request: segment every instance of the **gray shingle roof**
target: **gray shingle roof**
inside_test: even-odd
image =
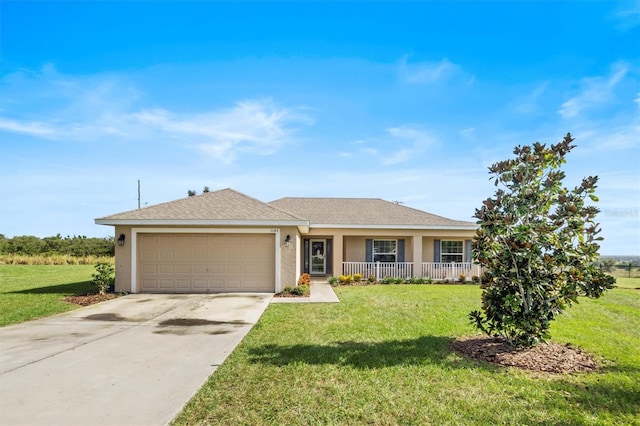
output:
[[[256,199],[231,189],[225,189],[217,191],[206,193],[152,206],[99,218],[95,222],[105,224],[113,224],[123,222],[137,222],[141,223],[157,221],[233,221],[250,223],[255,222],[306,222],[297,217]]]
[[[477,228],[475,223],[450,219],[381,199],[371,198],[300,198],[288,197],[269,202],[270,205],[277,207],[294,215],[309,220],[312,227],[316,225],[356,225],[381,227],[385,226],[418,227],[448,227]]]
[[[384,200],[371,198],[300,198],[288,197],[266,203],[231,189],[225,189],[112,215],[96,219],[95,223],[108,225],[129,224],[158,224],[169,225],[192,224],[223,224],[248,225],[252,224],[305,226],[318,227],[358,227],[421,228],[476,229],[475,223],[453,220]]]

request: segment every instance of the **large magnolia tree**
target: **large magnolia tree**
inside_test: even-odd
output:
[[[514,149],[515,158],[496,163],[488,169],[498,189],[492,198],[486,199],[475,214],[479,228],[473,242],[473,257],[484,269],[482,281],[482,311],[470,312],[470,318],[477,328],[490,335],[501,336],[516,346],[532,346],[548,338],[550,323],[563,310],[577,301],[578,296],[599,297],[616,283],[614,278],[606,274],[596,265],[599,255],[599,225],[595,220],[599,209],[594,206],[598,199],[595,194],[597,177],[589,176],[573,189],[563,187],[564,172],[560,170],[566,155],[574,148],[572,135],[568,134],[563,141],[549,147],[539,143]]]

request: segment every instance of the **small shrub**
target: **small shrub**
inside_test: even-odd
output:
[[[370,283],[374,283],[376,281],[376,277],[372,274],[370,276],[369,274],[368,281]]]
[[[396,284],[402,284],[404,283],[404,279],[399,277],[397,277],[393,279],[393,283]]]
[[[393,283],[394,281],[395,280],[391,277],[387,276],[388,277],[384,277],[381,281],[382,284],[384,284],[388,285]]]
[[[429,278],[424,278],[424,283],[427,284],[433,284],[434,282],[433,278],[431,278],[427,277]]]
[[[100,262],[95,265],[96,272],[92,274],[92,282],[96,287],[100,295],[104,295],[111,290],[115,282],[114,273],[114,266],[108,263]]]
[[[298,280],[297,284],[300,285],[310,285],[311,279],[311,277],[309,273],[303,273]]]
[[[481,280],[479,276],[475,275],[473,276],[472,277],[472,282],[475,284],[480,284]]]
[[[351,284],[353,281],[353,276],[351,275],[341,275],[340,274],[339,279],[340,284],[346,284],[344,285]]]
[[[463,283],[467,282],[466,281],[466,275],[462,273],[460,273],[458,278],[458,282]]]
[[[296,286],[285,286],[282,292],[282,294],[286,295],[297,296],[306,296],[310,294],[310,287],[307,285],[300,285]]]
[[[353,274],[353,280],[358,283],[362,281],[363,275],[359,273],[355,273],[357,274]]]
[[[338,281],[338,278],[332,276],[328,278],[328,283],[333,286],[337,285]]]

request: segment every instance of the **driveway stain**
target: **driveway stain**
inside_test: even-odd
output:
[[[217,294],[212,296],[215,298],[238,298],[245,299],[260,300],[265,298],[265,296],[259,295],[249,295],[240,293],[238,294],[232,294],[225,293],[221,294]]]
[[[251,324],[241,320],[223,321],[219,321],[196,318],[172,318],[161,322],[156,326],[161,329],[152,332],[156,334],[168,335],[166,334],[177,335],[200,334],[219,335],[228,334],[234,332],[233,328]]]
[[[107,321],[117,322],[120,321],[127,321],[127,319],[115,313],[102,313],[98,314],[92,314],[82,318],[86,320]]]
[[[165,320],[158,324],[159,327],[176,326],[181,326],[185,327],[196,326],[219,325],[249,325],[244,321],[240,320],[224,321],[216,321],[203,319],[193,318],[175,318],[171,319]]]
[[[154,334],[167,335],[180,335],[180,336],[199,333],[197,331],[191,328],[177,327],[169,327],[161,330],[157,330],[153,332]],[[219,329],[203,332],[200,334],[216,335],[220,335],[232,333],[234,331],[227,329]]]

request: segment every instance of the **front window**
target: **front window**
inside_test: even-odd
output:
[[[441,241],[441,262],[445,263],[449,263],[454,262],[459,263],[463,262],[463,241]]]
[[[397,248],[397,240],[373,240],[373,262],[396,262]]]

